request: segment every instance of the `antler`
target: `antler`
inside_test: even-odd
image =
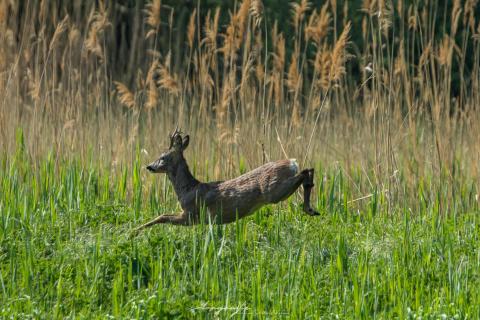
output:
[[[171,134],[170,135],[170,144],[169,149],[171,149],[175,142],[175,138],[176,140],[179,135],[180,139],[181,142],[181,136],[182,132],[178,129],[178,123],[173,133]]]

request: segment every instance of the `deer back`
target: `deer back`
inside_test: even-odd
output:
[[[216,215],[221,214],[222,222],[226,223],[234,220],[238,217],[242,217],[251,213],[263,205],[271,202],[272,195],[277,191],[284,181],[295,176],[298,172],[298,166],[294,160],[279,160],[281,161],[272,162],[265,164],[236,178],[221,182],[214,182],[198,185],[197,195],[204,200],[206,206],[212,214]]]

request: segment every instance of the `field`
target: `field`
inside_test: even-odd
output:
[[[320,319],[480,319],[480,213],[480,26],[475,1],[455,1],[443,7],[434,1],[416,3],[364,1],[359,8],[348,8],[349,1],[290,2],[288,24],[270,19],[268,2],[245,0],[226,8],[211,8],[201,2],[188,10],[167,1],[148,1],[145,7],[126,8],[118,1],[27,1],[19,3],[0,1],[0,318],[26,319],[31,318]],[[263,207],[253,215],[228,225],[205,224],[192,227],[158,225],[134,236],[132,229],[157,216],[181,211],[168,177],[150,174],[144,167],[168,147],[168,135],[177,125],[192,138],[185,155],[194,175],[203,181],[233,178],[270,160],[296,158],[302,167],[316,168],[313,205],[322,215],[312,218],[301,211],[301,191],[280,204]]]
[[[430,181],[421,182],[412,196],[416,205],[410,208],[404,200],[387,212],[384,208],[386,199],[378,191],[360,208],[348,202],[352,192],[341,169],[328,171],[317,168],[324,175],[318,178],[315,204],[322,214],[318,219],[302,214],[294,198],[284,206],[272,206],[261,210],[252,217],[227,226],[206,225],[189,228],[160,226],[131,239],[129,233],[133,227],[159,213],[174,212],[176,207],[171,188],[163,179],[144,186],[141,167],[144,162],[139,159],[110,177],[109,173],[92,163],[83,165],[75,161],[66,161],[55,165],[53,156],[39,162],[39,169],[33,175],[25,155],[19,151],[9,164],[2,163],[2,236],[1,317],[75,317],[86,318],[111,316],[121,318],[173,317],[238,318],[406,318],[476,318],[480,314],[479,303],[480,299],[478,270],[480,266],[478,205],[468,185],[461,185],[454,191],[448,186],[434,190]],[[126,196],[127,185],[131,186],[132,199]],[[442,199],[450,197],[451,201],[448,208]],[[360,183],[360,174],[352,180]]]

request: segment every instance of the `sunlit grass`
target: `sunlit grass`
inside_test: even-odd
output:
[[[206,225],[186,228],[163,225],[148,230],[136,237],[129,237],[132,228],[160,213],[176,212],[177,206],[171,188],[164,189],[163,180],[143,172],[141,155],[130,165],[114,174],[95,164],[81,165],[73,160],[55,163],[52,155],[38,162],[40,170],[31,172],[27,154],[20,147],[16,155],[1,163],[0,218],[0,316],[7,317],[14,314],[20,317],[90,317],[110,315],[117,318],[163,316],[214,318],[306,318],[395,318],[438,317],[477,318],[480,314],[479,269],[480,265],[478,205],[467,182],[458,182],[462,191],[451,191],[447,186],[437,190],[431,189],[428,180],[417,186],[417,193],[399,202],[387,212],[387,201],[372,189],[373,197],[351,203],[349,184],[342,182],[342,170],[318,172],[315,203],[322,215],[316,219],[303,214],[295,196],[282,205],[268,206],[248,218],[226,226]],[[451,206],[445,207],[442,197],[445,192],[454,192]],[[171,201],[161,201],[164,195]]]

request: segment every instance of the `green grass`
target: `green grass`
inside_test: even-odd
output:
[[[52,154],[46,159],[34,161],[20,147],[17,154],[0,159],[0,317],[29,318],[108,318],[146,318],[151,316],[173,318],[270,318],[406,319],[480,318],[480,212],[473,187],[466,180],[436,188],[428,179],[417,185],[416,193],[397,199],[388,211],[386,195],[372,189],[373,197],[349,204],[352,187],[345,179],[341,169],[324,171],[317,165],[316,206],[323,215],[313,218],[301,213],[299,197],[293,197],[281,205],[266,207],[250,217],[226,226],[207,225],[192,227],[157,226],[133,238],[128,237],[132,228],[159,214],[175,212],[179,209],[170,185],[158,176],[148,175],[141,167],[145,161],[139,157],[126,167],[114,169],[74,160],[59,160]],[[351,178],[360,184],[361,175]]]

